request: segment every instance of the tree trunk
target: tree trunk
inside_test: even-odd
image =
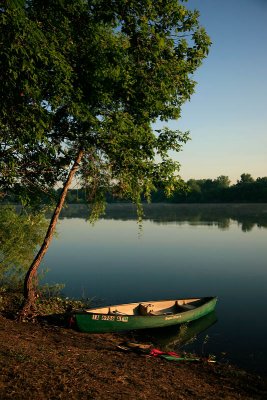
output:
[[[55,229],[59,216],[64,204],[65,199],[73,178],[76,172],[79,167],[79,164],[83,156],[83,150],[79,150],[75,161],[70,171],[67,179],[63,187],[63,189],[52,217],[45,237],[42,245],[31,265],[26,275],[24,282],[24,301],[18,316],[19,320],[20,319],[28,318],[33,316],[35,310],[36,292],[36,277],[38,268],[52,240]]]

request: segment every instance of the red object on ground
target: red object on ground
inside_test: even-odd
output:
[[[178,353],[174,352],[165,352],[158,349],[151,349],[150,354],[151,355],[156,357],[162,355],[168,355],[174,357],[179,357],[179,358],[181,357]]]

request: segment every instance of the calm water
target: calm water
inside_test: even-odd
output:
[[[109,207],[105,218],[100,220],[93,226],[88,223],[82,209],[77,207],[67,209],[59,224],[57,237],[53,242],[42,266],[50,269],[45,279],[50,282],[65,283],[64,295],[76,297],[95,297],[102,300],[104,304],[114,304],[144,300],[216,295],[219,299],[216,314],[207,325],[213,324],[190,346],[190,350],[214,354],[220,358],[225,353],[224,358],[246,368],[266,373],[267,343],[267,205],[243,206],[219,206],[215,205],[191,206],[154,205],[145,209],[146,216],[141,231],[134,219],[134,213],[131,206],[114,205]],[[175,339],[175,331],[170,335]]]

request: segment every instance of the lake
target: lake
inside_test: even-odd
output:
[[[72,206],[64,210],[57,230],[58,234],[52,244],[41,266],[50,269],[45,278],[46,282],[65,283],[64,294],[71,297],[82,297],[95,298],[102,304],[114,304],[139,301],[200,296],[218,296],[216,315],[207,329],[188,348],[199,353],[209,353],[250,370],[263,373],[267,372],[266,360],[267,354],[267,228],[267,204],[247,205],[185,205],[155,204],[145,207],[145,216],[141,228],[136,224],[134,207],[127,204],[108,205],[107,214],[93,226],[88,222],[86,209],[82,206]]]

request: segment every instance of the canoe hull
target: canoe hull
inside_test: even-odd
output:
[[[201,305],[199,307],[181,312],[174,313],[170,315],[150,315],[146,316],[136,315],[113,315],[97,313],[97,312],[90,313],[90,310],[83,312],[78,312],[74,314],[75,322],[78,329],[83,332],[97,333],[104,332],[112,332],[132,330],[166,327],[178,324],[181,324],[195,320],[208,314],[214,310],[216,305],[217,299],[216,297],[210,297]]]

